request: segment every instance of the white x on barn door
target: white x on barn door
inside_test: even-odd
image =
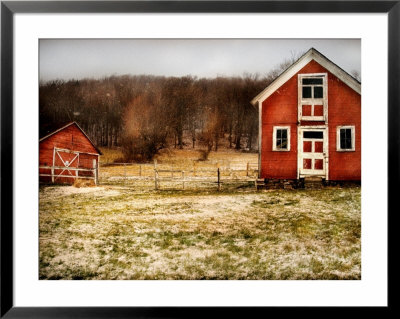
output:
[[[75,174],[72,174],[71,169],[79,166],[79,152],[75,152],[68,150],[64,149],[54,148],[53,155],[53,167],[57,172],[53,181],[58,178],[62,177],[75,178],[78,176],[78,170],[75,170]],[[65,170],[68,174],[64,174]]]

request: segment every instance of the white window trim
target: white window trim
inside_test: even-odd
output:
[[[337,134],[336,139],[337,143],[337,151],[340,152],[354,152],[355,150],[355,126],[353,125],[347,125],[345,126],[337,126]],[[343,129],[351,129],[352,147],[351,149],[341,149],[340,146],[340,130]]]
[[[303,74],[298,74],[298,121],[323,121],[328,122],[328,73],[305,73]],[[322,77],[323,81],[323,98],[317,99],[311,98],[303,99],[302,94],[302,78],[312,78],[314,77]],[[323,116],[302,116],[302,105],[311,105],[312,111],[311,109],[311,114],[315,113],[314,112],[314,105],[323,105]]]
[[[272,150],[275,151],[289,152],[290,150],[290,130],[290,126],[274,126],[273,129],[273,141]],[[286,129],[287,131],[288,145],[287,149],[280,149],[276,148],[276,142],[277,130],[280,129]]]

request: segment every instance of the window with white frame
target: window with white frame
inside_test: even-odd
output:
[[[303,77],[302,80],[302,98],[305,99],[312,99],[310,98],[318,99],[323,98],[323,80],[322,76],[316,76],[314,77]]]
[[[290,151],[290,127],[288,126],[275,126],[273,129],[273,151]]]
[[[299,105],[298,109],[299,113],[299,120],[314,121],[325,121],[327,116],[327,74],[323,73],[318,74],[298,74],[298,85],[299,89],[298,94]]]
[[[338,126],[337,129],[337,151],[354,151],[355,149],[355,127],[353,126]]]

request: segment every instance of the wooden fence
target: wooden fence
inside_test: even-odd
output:
[[[176,185],[182,184],[181,188],[185,190],[185,185],[190,184],[204,184],[215,185],[220,191],[223,184],[239,184],[251,182],[257,187],[257,176],[244,178],[223,178],[221,169],[217,167],[217,170],[202,170],[201,173],[208,173],[208,178],[198,178],[194,179],[189,176],[196,173],[193,171],[170,170],[156,169],[154,171],[154,181],[155,189],[158,190],[162,188],[162,183],[170,182],[169,186],[167,183],[166,188],[171,188],[171,182],[172,182]],[[167,173],[172,175],[170,176],[161,176],[162,173]],[[235,170],[235,173],[239,172],[239,170]]]
[[[51,177],[51,182],[56,183],[59,179],[63,178],[72,179],[88,179],[93,180],[97,186],[98,181],[97,168],[88,169],[88,168],[69,167],[63,166],[39,166],[39,177]],[[79,172],[84,173],[80,175]]]
[[[176,188],[185,189],[189,186],[204,187],[216,187],[219,191],[225,185],[256,183],[258,172],[258,163],[226,161],[213,161],[201,162],[195,161],[177,164],[171,163],[159,163],[155,160],[153,164],[122,163],[102,164],[99,170],[99,175],[100,183],[106,184],[111,182],[120,184],[152,187],[156,189]]]

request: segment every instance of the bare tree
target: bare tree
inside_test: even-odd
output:
[[[40,127],[43,131],[47,127],[71,121],[77,121],[97,145],[107,147],[122,147],[126,158],[141,160],[149,159],[162,147],[173,145],[178,148],[188,146],[194,148],[198,146],[205,147],[218,151],[220,146],[226,141],[230,147],[251,149],[253,145],[253,136],[257,136],[257,113],[250,103],[251,99],[270,83],[269,78],[261,78],[257,75],[246,74],[241,77],[220,77],[213,79],[199,79],[190,76],[180,77],[164,77],[147,75],[133,76],[126,75],[106,77],[102,79],[88,79],[68,81],[40,82],[39,95]]]

